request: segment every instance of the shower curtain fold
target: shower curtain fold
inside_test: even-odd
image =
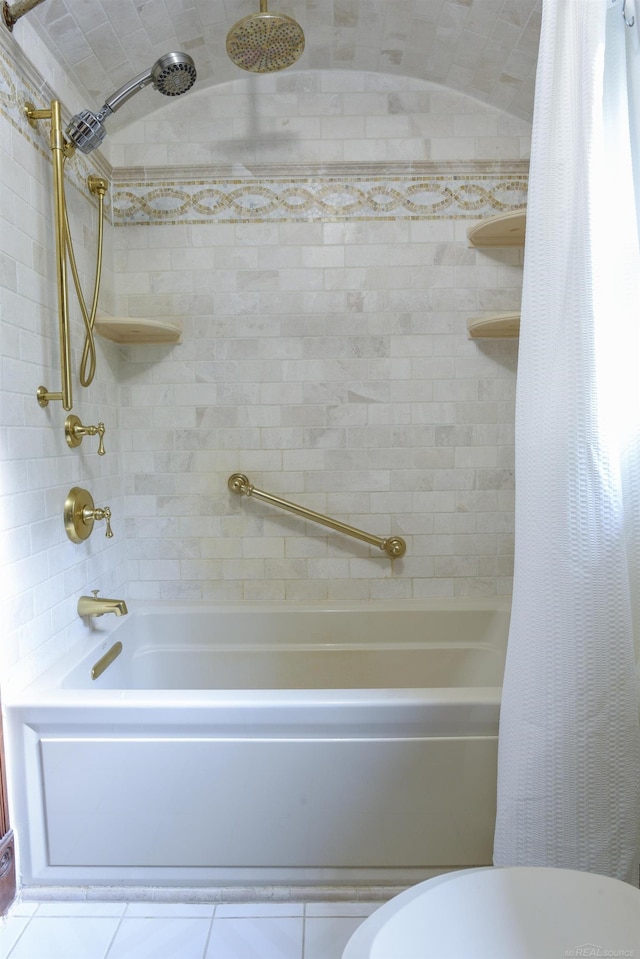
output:
[[[607,0],[545,0],[536,85],[516,408],[516,537],[513,606],[500,723],[495,865],[557,866],[605,874],[636,882],[640,857],[640,736],[634,642],[639,620],[640,526],[640,261],[633,172],[634,132],[629,116],[627,73],[632,31],[624,25],[620,5]]]

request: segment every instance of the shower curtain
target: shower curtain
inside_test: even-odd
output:
[[[494,854],[495,865],[554,866],[594,872],[636,883],[640,858],[640,737],[634,643],[640,625],[640,263],[633,168],[640,169],[634,121],[640,102],[630,103],[640,65],[634,4],[621,0],[544,0],[534,114],[516,409],[516,534],[514,591],[499,738],[498,802]]]

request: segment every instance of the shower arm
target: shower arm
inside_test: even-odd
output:
[[[308,520],[318,523],[375,546],[384,551],[392,559],[403,557],[406,551],[406,544],[403,538],[396,536],[385,538],[379,537],[299,505],[293,503],[275,495],[258,489],[252,485],[244,474],[236,473],[230,476],[228,480],[228,487],[231,492],[241,495],[251,496],[303,517]]]

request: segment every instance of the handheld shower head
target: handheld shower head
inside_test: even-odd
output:
[[[187,54],[170,52],[159,58],[151,69],[151,80],[155,89],[167,96],[178,96],[188,91],[195,82],[197,74],[194,62]]]
[[[121,87],[106,100],[98,114],[86,109],[73,116],[65,131],[67,137],[81,152],[88,154],[99,146],[107,134],[103,121],[117,110],[129,99],[140,90],[150,84],[159,92],[167,96],[178,96],[188,91],[195,83],[197,72],[193,59],[187,54],[179,52],[169,52],[158,59],[150,69],[140,74]]]

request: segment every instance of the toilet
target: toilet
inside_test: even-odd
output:
[[[640,957],[640,890],[624,882],[597,874],[545,867],[486,867],[451,872],[419,883],[383,905],[358,928],[347,944],[342,959],[566,959],[570,957]]]

